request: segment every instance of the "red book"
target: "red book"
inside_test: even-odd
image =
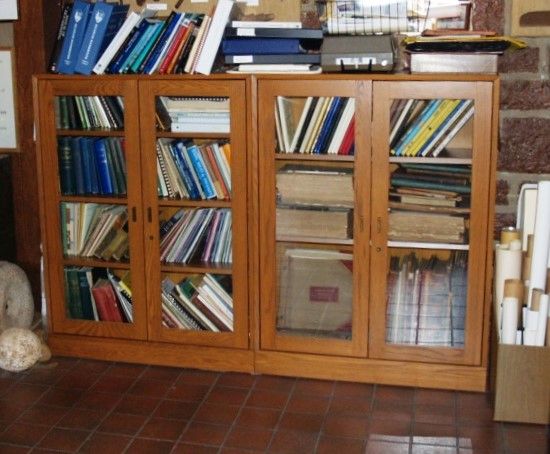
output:
[[[341,145],[338,151],[338,154],[343,155],[349,155],[355,139],[354,130],[355,117],[353,117],[350,122],[347,129],[342,141]]]
[[[169,47],[163,60],[158,70],[158,74],[163,74],[167,73],[167,69],[178,50],[183,43],[183,38],[185,35],[188,28],[187,26],[180,26],[172,42]]]
[[[101,279],[96,282],[96,283],[92,289],[92,293],[97,309],[99,317],[102,321],[123,322],[123,320],[119,307],[117,298],[111,285],[107,280]]]

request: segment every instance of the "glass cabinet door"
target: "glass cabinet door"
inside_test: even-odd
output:
[[[370,356],[377,358],[475,364],[481,361],[481,343],[488,231],[486,223],[489,198],[489,182],[491,151],[491,84],[482,82],[374,82],[374,128],[373,174],[378,176],[373,188],[372,222],[373,246],[371,336]]]
[[[44,200],[47,243],[45,272],[48,276],[51,316],[53,332],[129,338],[146,338],[146,327],[142,256],[143,256],[139,142],[137,135],[137,87],[134,81],[103,80],[100,84],[91,84],[87,79],[75,80],[68,84],[57,77],[50,80],[41,80],[39,90],[42,101],[39,107],[41,134],[40,146],[44,181],[48,196]]]
[[[144,159],[146,163],[143,181],[147,208],[146,213],[148,276],[150,303],[150,337],[155,340],[201,345],[247,348],[248,341],[246,185],[247,147],[245,136],[245,82],[241,80],[213,81],[184,81],[153,80],[140,81],[142,117],[142,143]]]
[[[262,349],[359,355],[366,353],[366,307],[360,303],[365,283],[360,284],[362,272],[369,265],[364,261],[366,238],[364,226],[366,202],[357,198],[357,190],[368,196],[368,173],[369,149],[368,145],[369,85],[345,80],[336,82],[324,81],[293,82],[283,81],[260,81],[259,123],[261,127],[259,144],[260,190],[261,336]]]

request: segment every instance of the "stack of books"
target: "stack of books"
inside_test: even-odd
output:
[[[414,164],[402,163],[392,172],[390,180],[390,199],[389,228],[388,235],[389,239],[394,241],[448,243],[464,244],[468,242],[467,233],[468,217],[470,212],[471,168],[467,165]]]
[[[206,200],[210,199],[229,200],[231,196],[231,176],[230,169],[231,149],[229,143],[207,142],[199,145],[191,141],[163,139],[157,139],[157,170],[158,192],[159,196],[163,197],[196,200]]]
[[[224,30],[230,18],[235,0],[218,0],[213,16],[200,14],[172,11],[166,19],[155,19],[156,13],[162,8],[155,5],[147,5],[140,14],[132,11],[128,14],[129,6],[103,2],[92,3],[86,0],[77,0],[72,4],[68,3],[64,9],[49,67],[50,71],[66,74],[80,73],[85,74],[102,74],[106,73],[119,74],[133,73],[144,74],[200,73],[208,75],[212,71]]]
[[[241,72],[317,72],[320,62],[320,55],[319,51],[323,37],[322,29],[302,28],[301,22],[267,22],[245,21],[232,21],[230,27],[226,28],[222,43],[225,65],[235,65],[234,70]]]
[[[354,130],[355,99],[344,97],[292,97],[278,96],[276,100],[275,113],[278,153],[330,154],[354,155]]]
[[[128,261],[128,215],[126,206],[90,203],[61,202],[61,230],[64,256],[72,256],[85,257],[110,261]]]
[[[168,263],[185,265],[191,263],[231,265],[232,261],[232,213],[230,209],[222,208],[201,208],[185,210],[180,209],[160,222],[160,258],[163,263]],[[162,218],[165,213],[161,213]]]
[[[64,270],[66,291],[65,291],[68,314],[71,319],[125,323],[133,323],[133,316],[132,293],[129,283],[129,273],[125,274],[122,278],[114,274],[112,270],[86,267],[66,267]]]
[[[167,130],[173,132],[199,132],[230,133],[230,111],[229,98],[225,97],[175,97],[161,96],[157,98],[156,108],[157,120],[160,129]]]
[[[231,293],[231,280],[230,276],[215,275],[207,273],[203,275],[191,275],[176,283],[167,277],[162,280],[162,323],[164,327],[173,329],[202,330],[217,332],[233,331],[233,303]]]

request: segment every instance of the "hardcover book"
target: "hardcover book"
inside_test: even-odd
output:
[[[78,56],[88,22],[91,15],[92,8],[92,4],[86,1],[80,0],[75,0],[70,17],[66,35],[62,47],[57,69],[59,73],[68,74],[73,74],[77,61]]]

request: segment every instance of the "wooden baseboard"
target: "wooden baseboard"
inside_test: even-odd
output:
[[[303,377],[393,385],[481,392],[486,391],[487,369],[483,367],[405,362],[342,357],[328,357],[318,355],[261,351],[255,353],[255,373]]]

